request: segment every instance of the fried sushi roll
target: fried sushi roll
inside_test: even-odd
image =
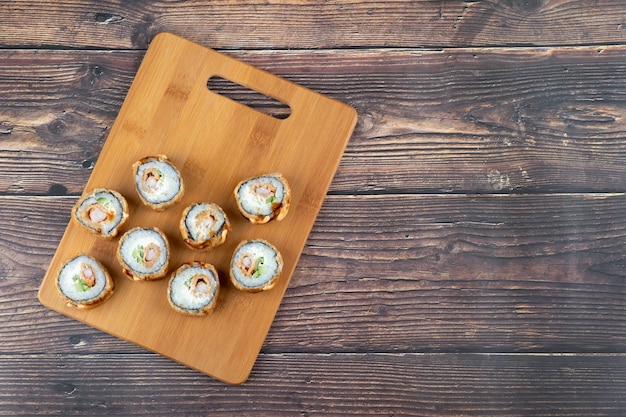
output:
[[[117,258],[122,267],[123,273],[128,277],[136,281],[146,280],[145,281],[160,279],[166,275],[168,267],[170,255],[169,245],[166,237],[160,229],[156,228],[145,228],[137,227],[125,233],[121,238],[118,245],[117,254]]]
[[[290,207],[291,199],[291,192],[290,187],[287,181],[281,174],[276,173],[250,178],[239,183],[234,190],[235,197],[240,213],[251,222],[255,224],[263,224],[268,222],[273,219],[280,221],[286,216]]]
[[[235,250],[230,265],[230,279],[233,285],[240,290],[248,292],[259,292],[273,288],[283,268],[283,260],[281,254],[275,247],[265,240],[257,239],[259,240],[250,240],[241,242]]]
[[[231,227],[228,219],[221,207],[216,204],[210,203],[195,203],[186,208],[183,212],[179,226],[181,234],[186,245],[193,249],[203,249],[216,247],[224,242]]]
[[[202,316],[206,315],[214,309],[216,304],[220,285],[217,271],[213,265],[207,263],[197,262],[190,262],[183,265],[173,272],[170,279],[168,287],[168,301],[173,309],[183,314],[193,316]]]
[[[61,268],[56,279],[56,286],[61,296],[67,301],[67,305],[83,309],[92,308],[104,302],[112,296],[114,287],[114,283],[109,273],[103,265],[97,259],[85,254],[81,254],[67,261]]]
[[[157,211],[162,211],[178,202],[182,198],[184,191],[184,187],[180,173],[165,155],[157,155],[143,158],[133,164],[133,170],[136,188],[139,196],[143,203],[149,207]]]
[[[97,188],[80,198],[74,206],[72,210],[72,217],[83,227],[90,232],[94,233],[106,238],[111,238],[116,236],[128,218],[128,206],[124,197],[116,191],[102,188]]]

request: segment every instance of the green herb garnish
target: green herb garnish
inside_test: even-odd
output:
[[[264,263],[264,258],[260,257],[257,261],[254,271],[252,275],[253,278],[257,278],[261,275],[265,273],[267,268],[265,264]]]
[[[132,257],[134,258],[137,263],[143,265],[144,251],[145,249],[143,245],[140,245],[136,246],[132,253]]]
[[[76,291],[83,292],[89,290],[89,287],[81,277],[78,274],[73,276],[73,280],[75,288]]]
[[[95,200],[100,204],[108,208],[110,205],[110,204],[109,200],[105,197],[100,197]]]

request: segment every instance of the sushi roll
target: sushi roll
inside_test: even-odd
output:
[[[85,254],[81,254],[67,261],[61,268],[56,279],[56,286],[63,298],[67,301],[67,305],[83,309],[92,308],[106,301],[113,293],[114,283],[110,275],[104,266],[97,259]]]
[[[218,205],[211,203],[195,203],[185,209],[182,215],[179,227],[181,233],[184,241],[190,248],[195,249],[213,248],[223,243],[230,229],[230,223],[225,213]]]
[[[102,188],[97,188],[80,198],[74,206],[72,210],[72,216],[82,227],[91,232],[107,238],[115,237],[128,219],[128,206],[126,200],[122,195],[115,191]]]
[[[144,158],[134,163],[133,168],[136,189],[143,203],[149,207],[157,211],[162,211],[178,202],[183,196],[184,188],[181,176],[178,170],[169,160],[165,155],[158,155]]]
[[[155,280],[166,276],[170,256],[169,245],[165,235],[157,228],[145,228],[137,227],[125,233],[121,238],[118,245],[117,258],[122,267],[124,274],[134,280]]]
[[[280,174],[276,173],[250,178],[239,183],[235,188],[234,192],[238,207],[242,215],[255,224],[263,224],[268,222],[273,219],[280,221],[286,216],[290,207],[291,197],[291,191],[286,179]]]
[[[273,288],[283,268],[283,260],[281,255],[277,249],[267,241],[258,239],[260,240],[250,240],[241,242],[235,250],[230,265],[230,279],[234,286],[241,290],[249,292],[257,292],[267,290]]]
[[[168,285],[168,300],[172,308],[177,311],[184,314],[194,316],[204,316],[213,310],[216,304],[220,285],[217,271],[213,265],[207,263],[197,262],[190,262],[183,265],[173,272]]]

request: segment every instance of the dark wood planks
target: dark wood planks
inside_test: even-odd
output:
[[[432,195],[328,196],[315,225],[264,347],[264,352],[624,352],[626,341],[626,272],[625,194],[569,194],[560,195]],[[36,290],[65,228],[74,197],[40,198],[6,197],[0,199],[0,217],[6,220],[0,232],[0,333],[4,334],[0,352],[41,352],[42,346],[57,352],[137,352],[136,348],[45,309],[36,301]]]
[[[55,355],[0,355],[0,412],[2,416],[15,416],[41,414],[58,415],[93,415],[250,416],[257,415],[290,416],[366,415],[371,416],[522,416],[619,416],[626,406],[626,374],[623,355],[555,355],[425,354],[291,354],[261,355],[248,382],[241,386],[226,386],[210,378],[157,356],[145,354],[131,355]]]
[[[40,1],[35,4],[19,0],[0,5],[0,296],[0,415],[231,415],[620,416],[625,408],[625,322],[624,139],[626,10],[622,1],[542,1],[292,2]],[[230,54],[355,106],[361,118],[319,217],[249,382],[233,388],[41,307],[35,292],[69,217],[69,209],[84,186],[149,41],[164,29]]]
[[[234,56],[357,107],[359,122],[332,185],[331,193],[463,193],[616,192],[626,190],[626,178],[623,174],[626,126],[622,116],[626,110],[626,47],[614,47],[461,49],[437,51],[390,50],[294,52],[229,52]],[[0,88],[4,93],[0,112],[0,194],[80,195],[144,53],[127,51],[11,51],[0,57]],[[244,103],[253,98],[240,91]]]
[[[554,1],[418,1],[414,2],[338,1],[313,3],[301,0],[286,2],[251,2],[235,1],[205,2],[170,2],[166,1],[134,2],[44,1],[39,1],[35,8],[30,1],[11,1],[10,7],[4,7],[0,20],[0,46],[9,47],[84,48],[145,48],[155,34],[162,31],[170,31],[193,40],[220,48],[238,48],[255,49],[389,47],[531,45],[612,44],[626,42],[625,11],[622,2],[611,0],[594,1],[592,7],[586,0]]]
[[[110,127],[131,83],[140,61],[140,55],[136,53],[117,52],[113,54],[105,52],[95,53],[52,51],[9,51],[0,55],[0,86],[3,96],[0,113],[0,192],[12,194],[40,194],[57,195],[80,193],[99,154]]]

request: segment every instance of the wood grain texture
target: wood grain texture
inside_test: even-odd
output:
[[[0,88],[3,97],[0,112],[0,192],[14,194],[64,195],[68,193],[76,195],[81,194],[121,104],[135,75],[142,54],[119,52],[114,54],[53,51],[4,51],[0,56]]]
[[[0,384],[0,416],[15,416],[41,414],[73,416],[109,415],[232,416],[326,416],[330,415],[407,416],[492,416],[503,417],[526,416],[565,417],[618,416],[626,406],[625,355],[561,355],[425,354],[288,354],[262,355],[248,383],[241,386],[227,386],[157,356],[145,354],[131,355],[45,355],[0,355]]]
[[[221,282],[217,307],[206,317],[189,317],[171,309],[167,301],[169,278],[147,283],[130,283],[118,265],[118,242],[104,239],[85,232],[77,222],[69,223],[39,289],[39,301],[49,308],[173,359],[231,384],[244,383],[265,338],[356,122],[356,112],[349,106],[222,54],[168,33],[162,33],[154,40],[141,65],[85,189],[85,194],[97,188],[114,189],[129,201],[129,220],[123,232],[137,228],[158,228],[168,240],[168,274],[183,264],[197,261],[211,263],[219,273]],[[82,253],[95,257],[109,272],[115,284],[115,297],[96,309],[82,310],[68,307],[64,298],[59,297],[55,279],[66,261]],[[277,225],[254,226],[239,214],[232,191],[238,183],[252,177],[276,172],[285,176],[291,188],[288,216]],[[272,290],[256,294],[240,291],[228,284],[232,256],[239,242],[263,238],[279,249],[281,275]],[[136,180],[132,174],[132,165],[146,157],[165,154],[178,169],[185,192],[179,203],[163,212],[156,212],[138,201]],[[207,252],[191,251],[183,244],[179,229],[182,210],[198,202],[216,203],[226,212],[232,226],[226,243]],[[290,117],[280,120],[217,94],[207,89],[207,81],[215,75],[282,101],[291,109]]]
[[[161,1],[0,1],[0,415],[301,416],[351,415],[460,417],[593,416],[615,417],[624,415],[626,276],[625,190],[626,8],[622,0],[334,1]],[[170,31],[355,106],[360,118],[357,126],[247,384],[232,387],[42,307],[36,300],[37,289],[69,219],[69,208],[83,190],[150,41],[161,31]],[[242,90],[234,92],[248,102],[255,101]]]
[[[262,350],[266,352],[517,352],[623,352],[626,343],[624,274],[626,237],[624,207],[626,195],[513,195],[509,196],[449,195],[385,196],[329,196],[318,217]],[[0,230],[2,277],[0,295],[0,328],[4,337],[0,352],[40,351],[42,343],[55,352],[137,352],[137,348],[44,309],[35,299],[36,290],[61,237],[73,199],[65,197],[31,199],[3,197],[0,206],[0,217],[8,220],[8,226]],[[385,212],[385,217],[372,219],[371,212]],[[22,235],[22,246],[11,246]],[[42,216],[44,212],[57,213],[53,216]]]
[[[232,56],[354,106],[360,119],[330,189],[331,193],[457,193],[618,192],[626,189],[626,178],[623,174],[626,128],[623,115],[626,110],[624,73],[625,47],[614,47],[462,49],[438,51],[390,50],[291,52],[229,51]],[[0,190],[4,194],[80,195],[127,92],[143,52],[13,51],[0,58],[0,88],[5,92],[0,117]],[[237,92],[245,104],[253,101],[242,89]]]
[[[440,1],[424,0],[412,2],[336,1],[310,3],[304,0],[281,2],[239,1],[193,2],[145,1],[138,2],[88,1],[39,1],[34,8],[29,1],[11,1],[0,18],[0,47],[86,48],[146,48],[149,41],[159,32],[168,30],[195,41],[209,44],[216,48],[234,48],[257,49],[388,47],[527,45],[612,44],[626,41],[625,12],[622,2],[613,0],[594,1],[592,8],[586,0],[560,1],[552,0],[458,1]]]

